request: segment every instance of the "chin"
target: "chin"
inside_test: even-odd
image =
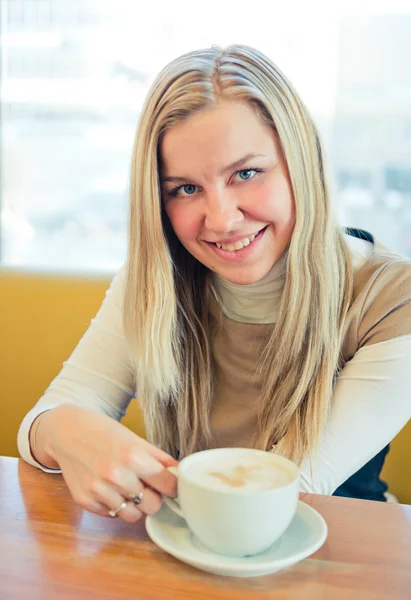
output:
[[[241,285],[250,285],[256,283],[265,277],[269,271],[271,267],[269,267],[265,270],[250,269],[248,272],[240,273],[230,273],[218,274],[223,278],[228,281],[234,284]]]

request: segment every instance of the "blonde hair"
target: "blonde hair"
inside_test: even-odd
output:
[[[197,111],[216,106],[220,98],[249,102],[277,135],[288,167],[295,202],[296,220],[288,251],[285,284],[278,323],[273,326],[261,363],[255,367],[264,371],[257,447],[269,449],[275,446],[276,451],[299,462],[315,448],[326,422],[336,374],[341,366],[340,350],[345,319],[352,297],[352,267],[343,235],[333,215],[327,184],[322,145],[316,127],[294,89],[281,72],[268,58],[253,48],[235,45],[225,49],[213,48],[192,52],[174,60],[159,74],[148,95],[142,111],[134,146],[132,162],[128,266],[124,313],[124,325],[135,368],[137,392],[143,409],[148,439],[173,455],[181,457],[210,445],[209,417],[213,391],[213,363],[210,347],[210,327],[208,311],[210,288],[210,272],[186,251],[175,235],[162,206],[159,173],[159,143],[164,132]]]

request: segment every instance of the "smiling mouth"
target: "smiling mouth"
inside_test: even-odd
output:
[[[211,242],[220,249],[230,252],[234,252],[242,249],[250,245],[255,239],[259,235],[263,233],[267,226],[266,226],[260,230],[255,234],[249,236],[230,244],[226,244],[217,242],[215,243]]]

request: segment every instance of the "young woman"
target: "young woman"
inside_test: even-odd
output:
[[[330,494],[385,447],[410,418],[411,288],[411,262],[381,246],[369,233],[340,229],[331,208],[321,139],[304,105],[281,71],[258,51],[241,45],[222,50],[215,48],[193,52],[174,60],[162,71],[149,92],[138,126],[132,162],[128,265],[117,274],[99,312],[61,372],[22,423],[19,433],[19,451],[28,462],[45,470],[60,469],[76,502],[93,513],[118,515],[130,523],[159,510],[162,493],[175,494],[176,479],[165,468],[184,456],[201,449],[222,446],[250,446],[280,453],[301,464],[301,490]],[[143,440],[118,423],[135,393],[142,405],[149,441]]]

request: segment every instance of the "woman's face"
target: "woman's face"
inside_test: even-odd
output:
[[[160,148],[162,193],[165,209],[176,235],[185,248],[201,263],[228,281],[244,285],[253,283],[263,278],[282,255],[291,237],[295,221],[294,201],[287,168],[274,132],[262,122],[253,108],[247,102],[221,101],[216,108],[199,112],[168,130],[163,137]]]

